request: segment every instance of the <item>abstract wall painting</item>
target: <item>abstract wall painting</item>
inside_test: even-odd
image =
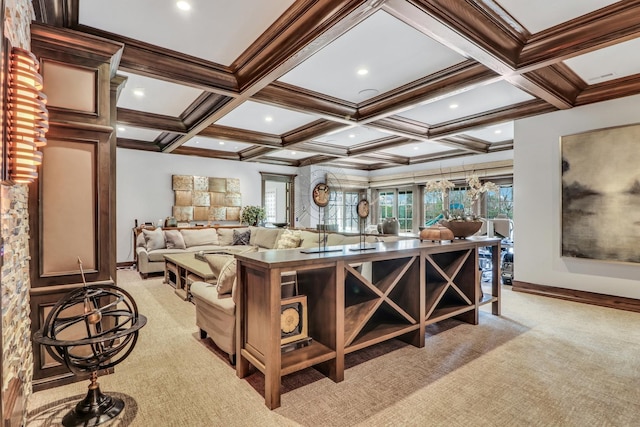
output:
[[[640,263],[640,124],[603,129],[561,137],[562,175],[561,231],[561,255],[567,257],[620,262]]]

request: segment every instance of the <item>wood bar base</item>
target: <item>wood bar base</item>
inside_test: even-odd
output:
[[[242,378],[249,374],[249,364],[265,374],[265,403],[271,410],[280,406],[280,385],[282,376],[313,366],[337,383],[344,379],[344,355],[393,338],[399,338],[417,347],[425,346],[425,325],[453,317],[472,324],[478,324],[478,309],[480,305],[492,303],[492,314],[500,315],[500,239],[458,239],[450,243],[432,243],[409,240],[377,244],[375,249],[368,251],[352,251],[349,246],[335,247],[336,251],[310,254],[303,253],[298,249],[261,252],[237,255],[237,285],[236,324],[238,360],[236,366],[237,375]],[[285,352],[281,352],[281,274],[286,271],[297,271],[299,293],[307,297],[308,334],[312,339],[309,345]],[[491,247],[493,256],[492,293],[480,298],[478,252],[479,247]]]

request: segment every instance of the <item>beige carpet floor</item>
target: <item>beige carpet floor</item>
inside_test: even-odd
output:
[[[268,410],[260,393],[261,373],[239,380],[225,358],[209,340],[201,341],[194,323],[194,306],[179,299],[160,277],[142,281],[135,271],[120,270],[117,282],[132,294],[148,321],[132,354],[116,368],[116,373],[99,378],[102,391],[123,398],[126,403],[125,411],[116,419],[102,425],[147,427],[186,426],[428,426],[640,426],[640,314],[511,292],[510,286],[503,287],[502,317],[492,316],[485,305],[477,327],[451,320],[428,328],[425,347],[420,349],[395,340],[348,356],[344,382],[336,384],[311,369],[283,378],[282,407],[272,411]],[[29,403],[29,427],[60,425],[61,416],[86,394],[87,381],[33,393]]]

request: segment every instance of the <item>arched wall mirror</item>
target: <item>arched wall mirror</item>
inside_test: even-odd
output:
[[[283,226],[287,224],[292,227],[295,223],[294,218],[293,206],[295,206],[295,201],[294,180],[296,175],[260,172],[262,183],[261,195],[262,193],[262,205],[265,209],[266,215],[266,224],[270,223],[279,226]]]

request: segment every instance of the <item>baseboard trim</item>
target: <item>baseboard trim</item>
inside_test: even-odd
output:
[[[640,300],[631,298],[609,295],[577,290],[541,285],[519,281],[513,281],[512,286],[513,291],[538,295],[588,304],[635,312],[640,312]]]
[[[128,261],[126,262],[118,262],[116,265],[117,268],[129,268],[134,266],[136,262],[132,261]]]

